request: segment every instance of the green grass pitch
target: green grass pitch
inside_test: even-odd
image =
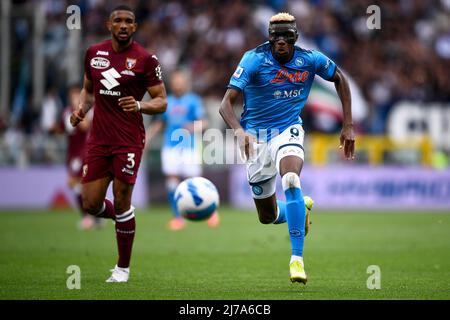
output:
[[[309,278],[307,286],[289,281],[288,268],[290,247],[286,225],[261,225],[254,212],[221,208],[221,226],[217,229],[209,229],[205,223],[189,222],[186,230],[171,232],[166,228],[170,213],[166,206],[137,211],[137,230],[132,260],[130,281],[125,284],[109,284],[104,283],[116,261],[116,246],[113,225],[110,221],[102,230],[84,231],[77,230],[78,215],[74,211],[34,212],[0,212],[0,299],[222,299],[254,300],[277,299],[450,299],[450,214],[418,212],[410,213],[354,213],[313,211],[311,232],[305,240],[305,266]],[[78,265],[81,270],[81,290],[69,290],[66,286],[67,275],[66,270],[69,265]],[[372,264],[381,268],[381,290],[367,290],[368,268]]]

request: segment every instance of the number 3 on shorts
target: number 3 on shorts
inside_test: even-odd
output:
[[[127,160],[129,163],[125,166],[129,169],[133,169],[135,165],[135,159],[134,161],[135,156],[135,153],[129,153],[127,154],[128,158]]]

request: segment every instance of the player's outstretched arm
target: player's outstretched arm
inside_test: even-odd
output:
[[[153,100],[147,101],[136,101],[133,96],[129,96],[118,99],[119,105],[125,112],[139,112],[151,115],[165,112],[167,108],[167,100],[165,86],[161,83],[162,84],[146,88],[152,99]]]
[[[253,156],[253,143],[255,142],[255,138],[251,135],[245,132],[235,114],[233,107],[240,92],[234,89],[229,88],[226,92],[219,108],[219,112],[222,117],[227,125],[234,130],[235,135],[238,139],[239,147],[241,149],[241,153],[248,159]]]
[[[347,79],[339,68],[337,68],[334,77],[330,80],[334,82],[334,84],[337,92],[341,101],[343,110],[343,127],[340,136],[340,148],[343,148],[346,159],[350,160],[354,160],[355,139],[355,135],[353,126],[351,104],[351,95]]]
[[[70,121],[71,125],[75,127],[84,119],[86,114],[90,110],[93,105],[94,100],[93,89],[93,85],[92,81],[87,78],[85,73],[83,87],[80,94],[80,99],[78,107],[70,116]]]

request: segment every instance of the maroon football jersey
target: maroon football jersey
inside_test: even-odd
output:
[[[95,99],[93,123],[88,142],[90,144],[112,145],[144,147],[145,143],[145,131],[141,112],[124,112],[118,104],[118,98],[132,96],[138,101],[142,99],[148,88],[162,83],[161,68],[155,55],[150,54],[147,50],[134,41],[127,49],[119,53],[114,52],[111,39],[88,47],[85,57],[85,72],[88,79],[92,80]]]

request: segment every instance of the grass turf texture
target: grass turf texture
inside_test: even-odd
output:
[[[80,231],[75,227],[79,217],[74,211],[60,212],[0,212],[0,299],[256,299],[450,299],[450,215],[439,213],[343,213],[314,211],[312,217],[312,229],[305,242],[305,261],[309,284],[290,283],[288,265],[290,254],[287,225],[260,225],[255,213],[227,208],[221,208],[221,226],[217,229],[209,229],[205,223],[189,222],[185,230],[173,233],[166,228],[170,214],[168,208],[159,207],[137,212],[137,230],[133,254],[130,282],[125,284],[108,284],[104,283],[116,261],[116,243],[112,222],[108,223],[102,230]],[[67,275],[66,270],[69,265],[78,265],[81,269],[81,290],[67,290],[66,285]],[[367,290],[366,283],[369,276],[366,272],[368,265],[378,265],[381,269],[381,290]]]

